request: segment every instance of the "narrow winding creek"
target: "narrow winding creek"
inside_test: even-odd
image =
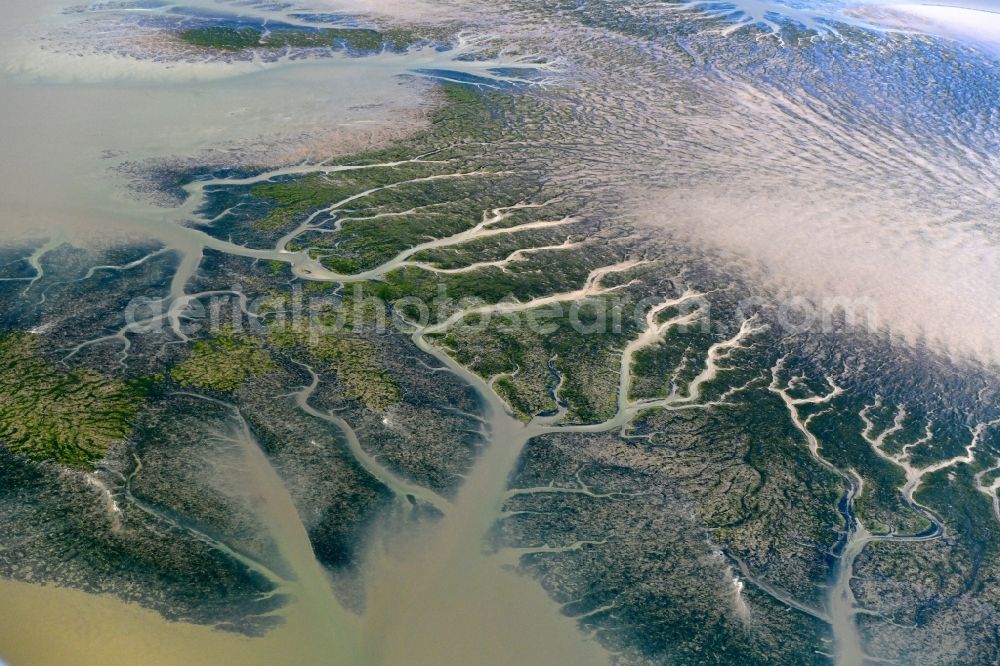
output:
[[[294,654],[300,663],[445,663],[461,656],[466,663],[551,662],[563,656],[581,664],[605,661],[597,646],[584,641],[537,585],[508,573],[481,552],[481,541],[504,494],[506,477],[525,440],[526,432],[490,391],[482,391],[492,444],[454,505],[430,491],[399,478],[365,452],[349,425],[334,414],[319,412],[308,402],[315,382],[294,396],[301,409],[340,428],[360,465],[402,497],[412,495],[437,507],[447,518],[412,549],[416,557],[389,556],[370,566],[375,592],[365,622],[338,604],[285,487],[237,413],[224,435],[244,453],[235,484],[252,489],[257,510],[291,570],[292,580],[278,579],[279,590],[293,595],[283,624],[262,639],[249,639],[197,626],[167,622],[157,614],[113,599],[66,589],[0,581],[2,658],[14,666],[39,663],[120,664],[274,664]],[[303,278],[337,279],[303,255],[284,251],[282,242],[274,250],[253,250],[215,239],[186,223],[201,201],[196,190],[180,210],[148,206],[129,196],[122,180],[113,175],[109,149],[131,160],[197,153],[201,145],[272,134],[275,127],[310,133],[331,121],[347,134],[389,129],[401,113],[420,109],[420,84],[401,86],[396,77],[418,69],[450,68],[479,74],[497,63],[454,60],[456,54],[432,50],[354,60],[332,59],[317,63],[203,64],[174,69],[110,60],[94,80],[55,59],[37,62],[32,43],[37,25],[63,21],[59,0],[47,3],[19,2],[5,9],[5,71],[0,74],[1,96],[14,102],[2,112],[8,154],[3,163],[3,195],[11,225],[5,224],[5,240],[47,238],[30,261],[41,276],[40,256],[63,243],[114,243],[117,239],[158,241],[182,255],[163,314],[179,332],[178,315],[195,296],[185,290],[207,249],[290,263]],[[322,166],[308,165],[270,170],[257,179],[323,171]],[[428,346],[440,361],[482,390],[482,382]],[[44,142],[33,128],[40,108],[48,108]],[[472,638],[495,635],[491,661]],[[233,125],[230,109],[243,107],[239,125]],[[122,112],[141,107],[150,111],[123,119]],[[196,182],[195,189],[239,181]],[[42,144],[56,147],[47,158],[37,152]]]
[[[236,411],[226,432],[205,434],[225,438],[242,452],[243,462],[232,467],[234,485],[251,489],[255,508],[291,571],[289,580],[253,561],[244,562],[273,580],[293,599],[280,626],[261,639],[250,639],[197,626],[168,622],[152,611],[69,589],[0,581],[2,658],[13,666],[42,663],[109,664],[274,664],[294,654],[299,663],[377,664],[508,663],[607,663],[603,649],[584,638],[537,584],[504,569],[502,561],[483,552],[483,541],[505,497],[507,477],[531,431],[510,415],[485,383],[417,336],[419,345],[479,392],[490,444],[453,503],[396,475],[364,450],[348,423],[334,413],[321,412],[309,402],[319,378],[293,395],[299,409],[340,429],[357,462],[402,499],[410,495],[439,509],[445,518],[400,552],[374,554],[365,574],[371,585],[369,608],[362,618],[343,609],[318,561],[286,488]],[[6,127],[27,129],[41,106],[52,108],[45,144],[60,147],[50,159],[36,154],[41,138],[27,130],[9,145],[3,169],[20,160],[20,173],[3,173],[4,205],[27,214],[5,231],[7,239],[47,237],[30,261],[42,276],[41,256],[64,243],[112,243],[117,239],[157,241],[182,255],[161,315],[184,340],[179,314],[197,297],[186,290],[207,249],[292,264],[296,274],[306,280],[364,280],[371,275],[341,276],[326,270],[303,253],[287,252],[284,246],[310,225],[311,220],[270,249],[251,249],[216,239],[192,225],[205,188],[265,181],[284,176],[349,169],[310,164],[280,167],[250,179],[222,178],[191,184],[186,204],[178,209],[147,206],[129,196],[106,158],[109,147],[134,160],[195,153],[208,136],[219,142],[272,132],[274,127],[309,132],[332,119],[347,132],[386,129],[393,115],[420,108],[419,83],[401,87],[396,77],[414,70],[443,68],[479,74],[500,63],[454,59],[456,55],[432,50],[346,61],[190,66],[185,74],[113,61],[99,80],[81,79],[64,63],[49,60],[35,70],[29,41],[35,21],[59,20],[60,2],[19,4],[4,11],[12,19],[3,32],[12,39],[0,87],[4,98],[19,101],[1,112]],[[140,105],[152,111],[122,122],[121,110],[137,108],[141,97],[157,101]],[[501,212],[451,243],[484,233],[503,216]],[[274,119],[294,108],[310,110],[289,124]],[[195,118],[183,112],[195,89],[200,97]],[[227,110],[242,105],[246,108],[239,126],[233,126]],[[380,275],[405,262],[416,250],[379,268]],[[351,111],[359,103],[384,106],[390,111]],[[27,180],[49,183],[43,192],[25,186]],[[147,511],[156,511],[132,497],[128,500]],[[61,627],[55,641],[49,628]]]

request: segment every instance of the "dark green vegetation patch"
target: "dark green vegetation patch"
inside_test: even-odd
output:
[[[12,450],[38,461],[53,461],[67,466],[88,469],[106,454],[109,448],[127,436],[140,403],[139,393],[121,381],[108,379],[91,370],[81,369],[71,372],[62,372],[39,356],[37,338],[27,333],[11,333],[0,337],[0,441]]]
[[[368,29],[355,28],[293,29],[284,29],[266,32],[256,28],[202,27],[182,31],[179,36],[182,41],[200,48],[228,51],[237,51],[255,48],[273,49],[292,48],[322,48],[343,49],[354,52],[373,53],[385,50],[402,51],[419,41],[416,36],[406,31],[392,30],[384,32]]]
[[[262,348],[259,341],[251,336],[240,335],[224,331],[214,337],[196,342],[191,355],[188,360],[171,371],[171,377],[182,385],[225,393],[234,391],[250,378],[263,375],[274,367],[273,361],[267,351]]]
[[[373,344],[361,337],[348,334],[327,334],[313,337],[300,328],[273,332],[270,339],[280,349],[293,354],[297,351],[303,351],[310,360],[318,362],[335,373],[342,386],[345,398],[358,401],[373,411],[383,412],[400,401],[400,388],[392,377],[379,363],[377,351]]]

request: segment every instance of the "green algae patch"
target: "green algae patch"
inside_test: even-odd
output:
[[[197,28],[186,30],[180,33],[180,38],[185,42],[194,46],[213,49],[235,51],[260,46],[262,32],[252,28],[245,28],[241,29],[224,27],[210,27],[208,28]]]
[[[187,44],[200,48],[227,51],[239,51],[248,49],[323,48],[342,50],[364,54],[376,53],[386,50],[401,52],[421,41],[415,34],[404,30],[391,30],[384,32],[361,28],[331,28],[294,30],[290,29],[280,29],[266,32],[257,28],[204,27],[185,30],[179,33],[179,38]]]
[[[286,351],[304,350],[311,359],[322,364],[334,372],[342,386],[345,398],[360,402],[373,411],[383,412],[400,402],[401,394],[399,386],[377,361],[378,352],[372,343],[358,336],[347,334],[322,335],[314,337],[303,331],[289,330],[272,334],[272,341],[277,347]]]
[[[104,457],[109,448],[124,439],[129,433],[141,402],[141,391],[120,381],[109,379],[91,370],[61,371],[44,360],[38,353],[38,342],[34,336],[26,333],[0,335],[0,441],[10,449],[37,461],[51,461],[69,467],[92,470],[94,463]]]
[[[400,396],[399,388],[392,379],[376,362],[376,350],[372,344],[360,338],[341,336],[327,336],[313,347],[313,353],[316,358],[333,368],[344,387],[345,398],[360,401],[374,411],[384,411],[399,402]]]
[[[305,214],[357,196],[365,191],[397,186],[413,179],[436,175],[442,170],[434,165],[411,164],[392,167],[376,167],[319,175],[315,174],[290,180],[263,183],[254,186],[250,191],[253,196],[274,206],[267,216],[255,222],[255,227],[262,231],[280,231],[293,227]]]
[[[290,47],[295,48],[344,48],[356,51],[369,52],[378,52],[390,44],[379,31],[368,29],[342,29],[324,29],[304,31],[300,30],[284,30],[274,31],[262,39],[263,46],[270,48]],[[396,47],[396,42],[392,41],[392,47]]]
[[[249,379],[265,374],[275,367],[271,356],[262,346],[259,340],[252,336],[235,334],[231,332],[223,332],[212,338],[198,341],[194,345],[191,356],[183,363],[171,370],[171,378],[183,386],[209,390],[224,393],[235,391]]]

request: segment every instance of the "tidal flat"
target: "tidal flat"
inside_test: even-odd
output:
[[[849,202],[863,207],[880,185],[919,215],[897,229],[862,216],[839,237],[913,249],[948,261],[984,238],[965,278],[943,283],[960,308],[984,306],[996,231],[982,215],[992,194],[983,137],[995,131],[982,89],[995,83],[990,58],[967,45],[840,24],[841,41],[796,14],[762,22],[681,7],[514,2],[466,21],[452,4],[404,16],[256,3],[106,3],[70,8],[16,5],[0,83],[12,152],[1,159],[0,364],[14,379],[0,382],[0,656],[11,665],[47,663],[636,664],[994,663],[998,656],[1000,372],[980,336],[990,316],[965,321],[953,337],[913,339],[912,319],[888,310],[884,324],[867,327],[843,306],[816,314],[814,300],[831,293],[821,276],[795,284],[801,259],[788,260],[822,216],[809,206],[815,169],[864,164],[873,190],[848,181]],[[898,90],[919,102],[903,136],[893,111],[856,98],[863,122],[839,107],[830,90],[890,74]],[[913,183],[929,173],[941,192],[967,185],[948,219]],[[764,219],[735,200],[771,203],[779,180],[790,204]],[[959,98],[924,92],[927,70],[967,92]],[[944,141],[922,141],[954,116],[966,121]],[[847,270],[855,258],[838,246],[825,260]],[[784,240],[759,249],[754,238],[776,226]],[[776,108],[803,110],[757,126],[738,119],[774,117]],[[736,218],[747,224],[746,244],[730,239]],[[906,275],[905,268],[887,259],[878,275]],[[931,147],[953,171],[930,168]],[[710,198],[701,189],[709,176],[721,185]],[[730,185],[757,168],[745,191]],[[918,230],[939,229],[940,248]],[[875,296],[900,285],[879,279]],[[773,85],[770,71],[794,74]]]

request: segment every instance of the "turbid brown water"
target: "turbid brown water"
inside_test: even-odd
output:
[[[69,589],[0,581],[4,612],[0,617],[0,651],[12,666],[41,663],[113,666],[117,664],[274,664],[292,658],[299,663],[422,665],[473,663],[487,665],[569,663],[585,665],[607,664],[607,655],[594,641],[585,638],[536,583],[507,569],[505,560],[483,551],[484,539],[505,498],[507,477],[529,435],[540,432],[510,416],[484,382],[425,345],[482,393],[486,404],[490,444],[443,521],[390,552],[377,553],[365,572],[369,590],[368,607],[361,617],[346,612],[334,597],[327,575],[317,561],[288,492],[244,424],[237,416],[225,437],[237,444],[244,460],[230,472],[253,494],[259,517],[275,540],[296,579],[284,588],[294,599],[284,613],[285,623],[262,638],[251,639],[196,626],[169,622],[155,613],[108,596],[96,596]]]
[[[327,574],[316,559],[289,492],[236,413],[223,436],[237,445],[242,461],[228,470],[227,486],[244,488],[295,578],[281,587],[291,598],[281,625],[260,639],[165,620],[156,613],[109,596],[92,595],[71,589],[0,580],[0,658],[12,666],[41,664],[122,665],[325,663],[348,664],[547,663],[601,664],[607,661],[604,650],[583,636],[535,582],[504,569],[504,562],[483,552],[484,539],[504,497],[507,478],[529,434],[481,380],[434,352],[481,392],[488,416],[489,445],[443,520],[405,542],[394,540],[391,552],[374,552],[364,574],[369,598],[363,617],[345,610],[335,597]],[[76,243],[153,239],[181,252],[185,258],[173,291],[179,297],[206,245],[219,245],[207,236],[182,226],[191,210],[159,207],[132,196],[114,168],[127,160],[212,157],[202,148],[233,148],[266,161],[287,159],[290,145],[323,141],[331,124],[351,131],[406,133],[390,123],[412,118],[426,87],[418,82],[403,85],[397,77],[413,68],[443,65],[480,69],[488,63],[453,64],[453,55],[428,50],[412,54],[290,63],[145,63],[112,56],[65,58],[36,49],[35,37],[70,20],[58,14],[64,3],[19,1],[4,9],[4,71],[0,72],[1,120],[5,157],[0,163],[0,196],[4,203],[4,237]],[[277,139],[272,146],[252,143],[259,137]],[[359,449],[361,461],[378,466]]]

